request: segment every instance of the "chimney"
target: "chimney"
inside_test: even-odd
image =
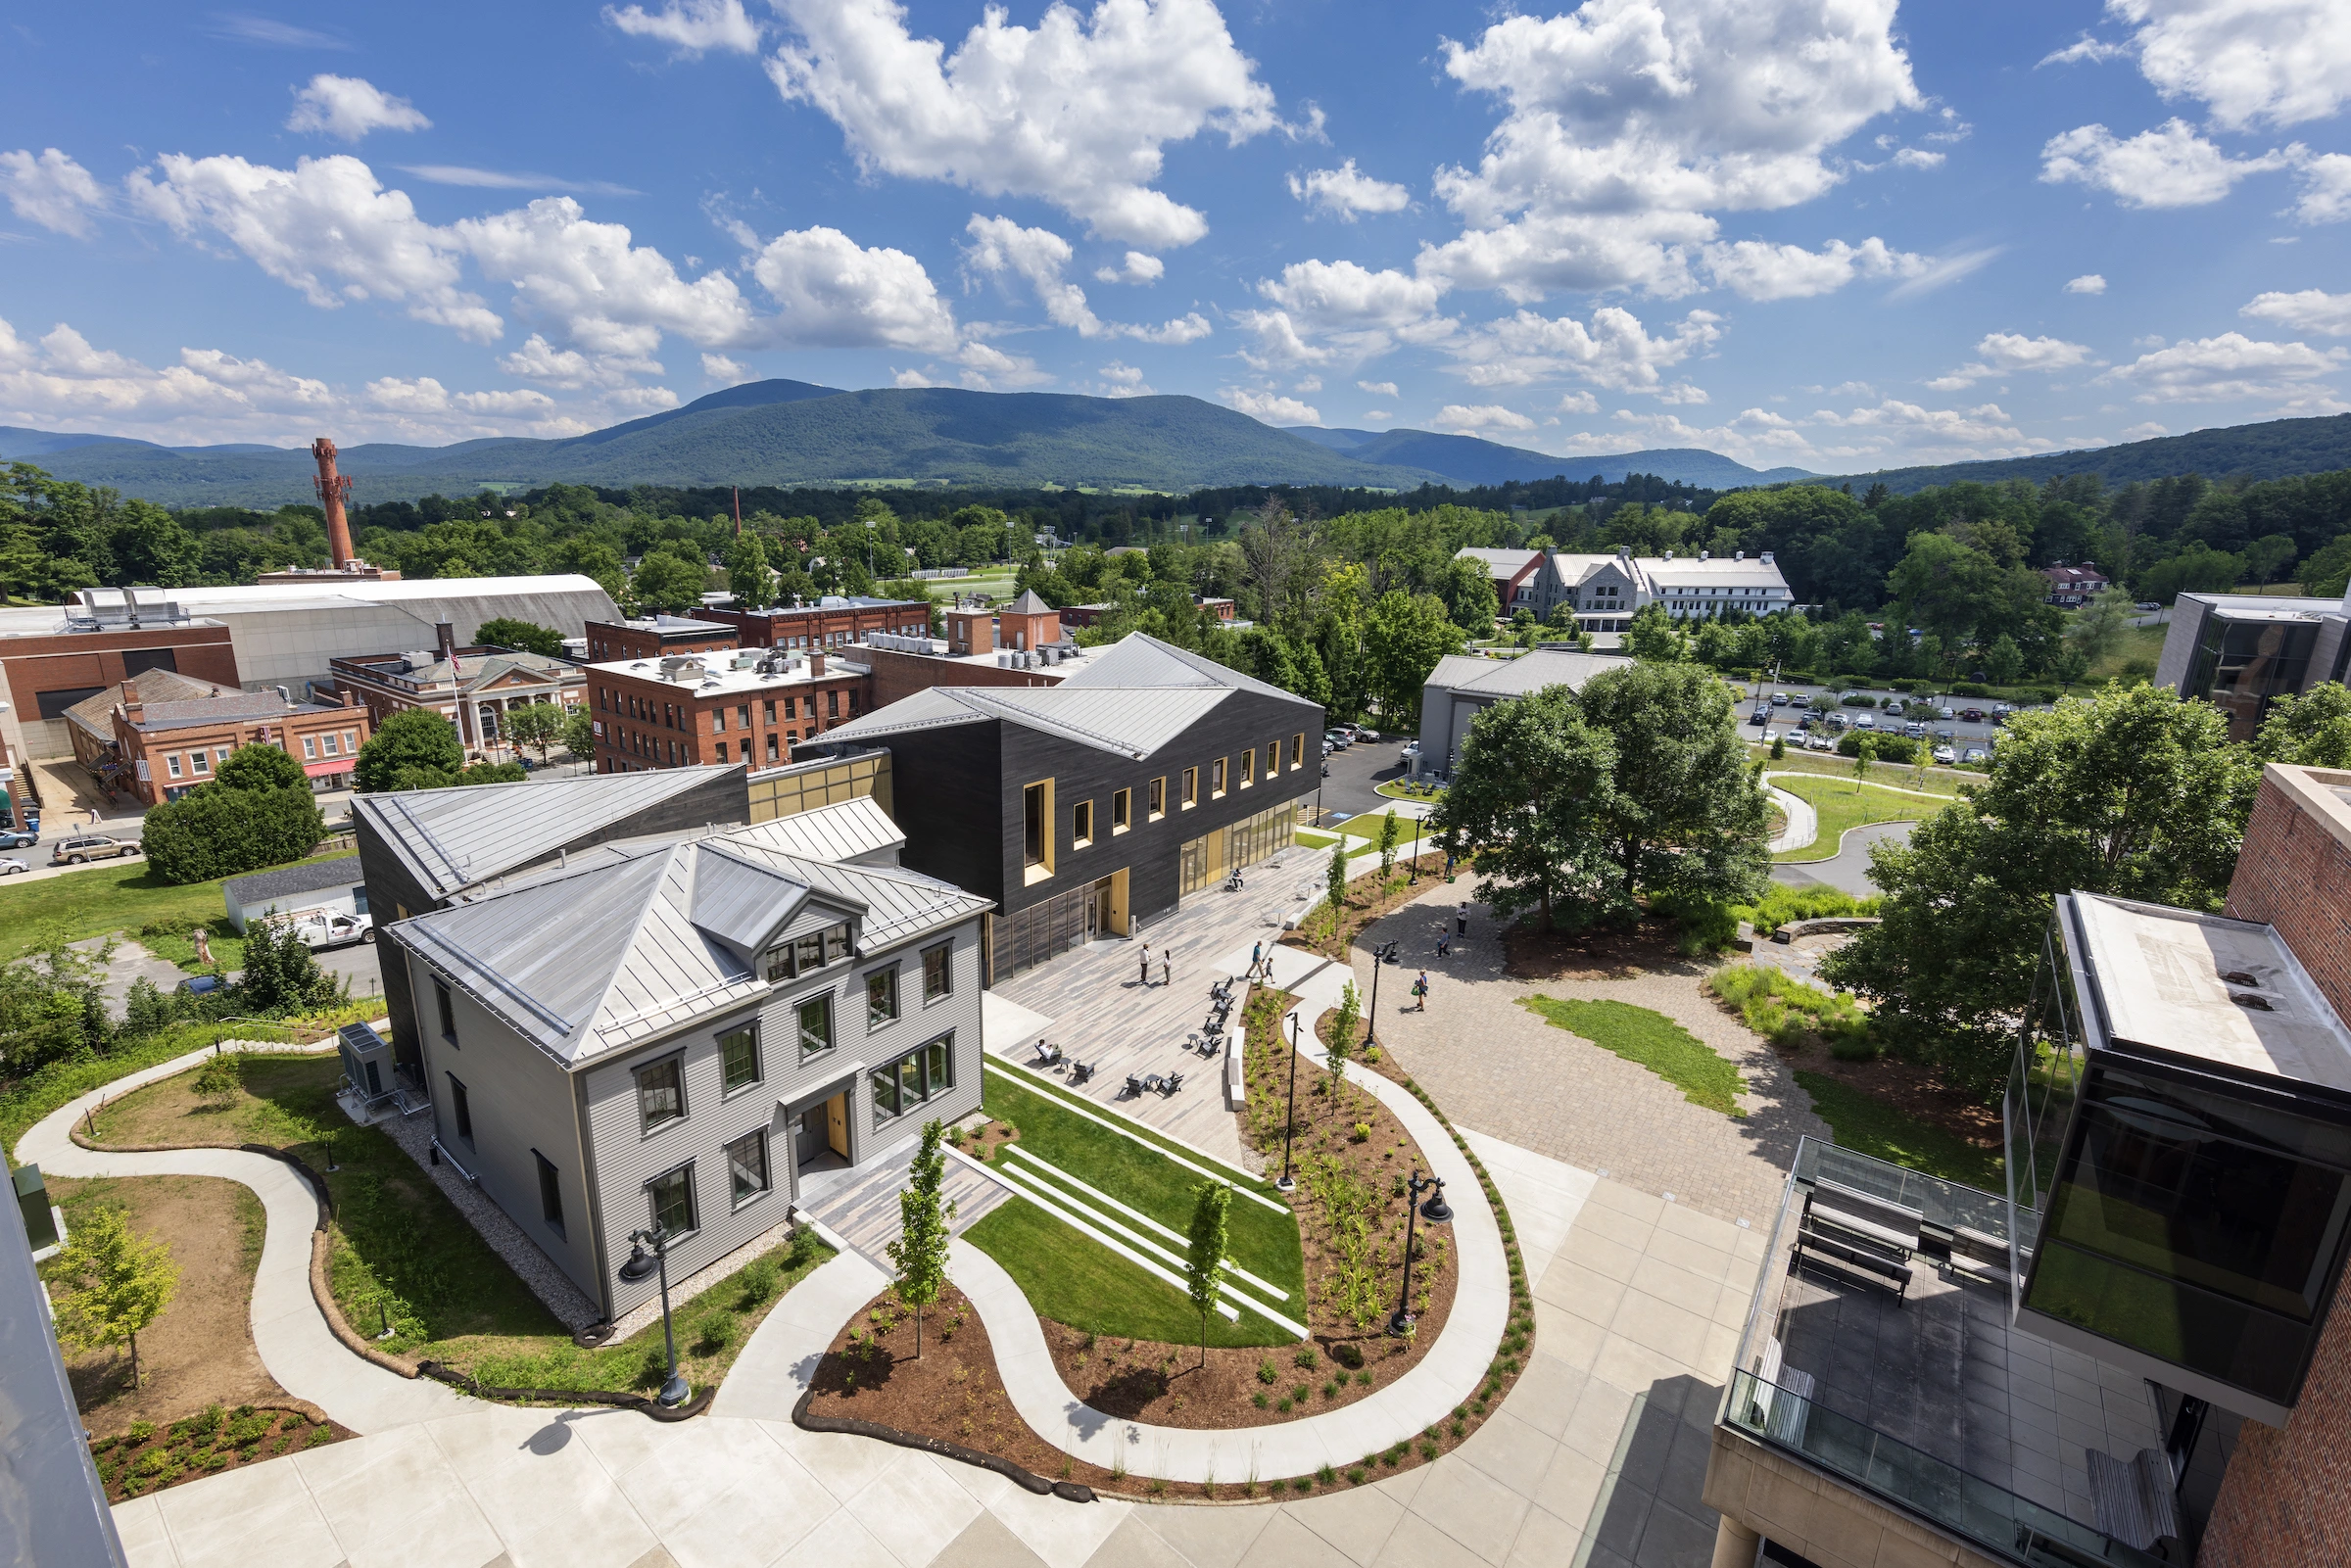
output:
[[[811,679],[819,679],[825,676],[826,669],[826,656],[822,650],[812,648],[807,656]]]
[[[440,659],[453,661],[456,656],[456,645],[453,623],[442,621],[436,624],[436,634]]]
[[[331,567],[339,572],[348,569],[353,561],[353,549],[346,511],[352,481],[337,472],[338,448],[331,439],[321,436],[314,441],[312,450],[318,470],[313,485],[326,515]]]
[[[121,686],[121,700],[125,720],[134,725],[142,722],[143,704],[139,696],[135,681],[126,680]]]
[[[1761,551],[1758,558],[1762,564],[1769,565],[1774,564],[1775,558],[1774,551]]]

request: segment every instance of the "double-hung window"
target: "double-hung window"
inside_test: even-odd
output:
[[[950,1032],[904,1056],[877,1067],[870,1074],[876,1126],[914,1112],[953,1087],[953,1036]]]
[[[828,993],[804,1000],[797,1008],[799,1054],[803,1061],[833,1048],[832,997]]]
[[[899,1017],[897,972],[895,966],[868,974],[865,981],[867,1025],[869,1032],[882,1028],[894,1022]]]
[[[203,748],[194,748],[188,754],[190,767],[196,777],[206,777],[210,772],[210,759]]]
[[[766,1130],[757,1128],[726,1146],[725,1152],[729,1170],[732,1206],[739,1209],[764,1195],[770,1188]]]
[[[767,977],[771,982],[797,977],[840,961],[849,954],[849,925],[841,923],[800,936],[770,951],[767,960]]]
[[[634,1074],[643,1132],[649,1133],[685,1116],[682,1074],[682,1058],[674,1056],[638,1069]]]
[[[756,1023],[751,1023],[722,1035],[719,1040],[722,1069],[722,1092],[731,1094],[760,1082],[761,1076]]]
[[[924,994],[926,1004],[950,995],[952,990],[951,943],[940,943],[922,952]]]
[[[646,1188],[652,1227],[674,1240],[696,1229],[694,1198],[693,1164],[689,1162],[648,1181]]]

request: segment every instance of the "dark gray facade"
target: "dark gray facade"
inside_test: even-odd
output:
[[[2351,620],[2340,601],[2250,595],[2184,594],[2178,596],[2155,677],[2155,685],[2173,687],[2183,698],[2207,699],[2229,716],[2231,739],[2250,740],[2278,696],[2303,693],[2323,682],[2343,682],[2351,652]]]

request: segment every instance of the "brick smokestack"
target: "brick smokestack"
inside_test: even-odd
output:
[[[313,483],[326,516],[331,564],[336,571],[347,570],[353,558],[353,549],[346,511],[352,481],[337,472],[338,450],[332,439],[321,436],[314,441],[312,450],[318,471]]]
[[[453,661],[456,657],[456,642],[453,624],[445,620],[436,624],[436,633],[439,654],[442,660]]]

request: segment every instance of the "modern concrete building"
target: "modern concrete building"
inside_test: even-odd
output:
[[[2324,682],[2343,682],[2351,656],[2351,612],[2341,600],[2240,594],[2183,594],[2178,596],[2154,679],[2156,685],[2174,687],[2183,698],[2207,699],[2229,715],[2231,739],[2249,739],[2279,695],[2299,694]]]
[[[985,973],[991,981],[1098,937],[1126,934],[1292,842],[1298,806],[1319,784],[1322,711],[1318,705],[1139,633],[1094,654],[1056,687],[1027,689],[940,685],[824,735],[819,747],[886,748],[893,758],[893,816],[907,833],[906,864],[973,892],[990,903]]]
[[[870,800],[757,827],[603,847],[389,927],[385,967],[406,969],[407,1032],[419,1042],[439,1152],[500,1208],[612,1320],[651,1297],[656,1282],[620,1277],[636,1231],[666,1232],[673,1279],[720,1261],[785,1223],[806,1178],[865,1165],[936,1117],[952,1122],[980,1108],[982,1089],[980,926],[985,899],[888,863],[894,835]]]
[[[1536,649],[1507,660],[1471,655],[1452,655],[1441,659],[1423,687],[1418,753],[1413,772],[1450,773],[1459,758],[1460,746],[1476,715],[1486,708],[1555,685],[1576,689],[1594,675],[1631,662],[1626,655]]]
[[[279,689],[249,691],[155,669],[99,693],[66,710],[73,757],[106,790],[124,792],[149,805],[176,799],[213,779],[216,768],[242,745],[276,745],[299,761],[315,793],[349,788],[359,750],[372,731],[367,711],[354,704],[290,701]]]
[[[2351,1315],[2339,1289],[2351,1224],[2351,773],[2269,766],[2222,916],[2081,893],[2060,897],[2003,1105],[2005,1191],[1982,1191],[1807,1141],[1798,1155],[1713,1440],[1704,1497],[1722,1517],[1715,1562],[1886,1563],[2254,1567],[2341,1561],[2351,1515]]]
[[[449,721],[469,752],[492,752],[508,747],[503,716],[516,709],[540,703],[573,708],[584,700],[587,680],[580,667],[565,659],[488,645],[456,646],[453,627],[446,621],[433,629],[437,645],[405,652],[334,659],[329,667],[334,690],[344,702],[363,705],[374,725],[408,707],[427,709]]]
[[[1718,618],[1731,612],[1756,617],[1799,607],[1770,550],[1751,558],[1742,551],[1726,558],[1702,551],[1693,556],[1635,557],[1628,546],[1610,554],[1572,554],[1554,550],[1464,548],[1458,555],[1484,563],[1495,585],[1502,618],[1508,619],[1522,607],[1543,621],[1564,606],[1584,629],[1595,632],[1623,632],[1633,613],[1650,602],[1660,602],[1674,619]]]

